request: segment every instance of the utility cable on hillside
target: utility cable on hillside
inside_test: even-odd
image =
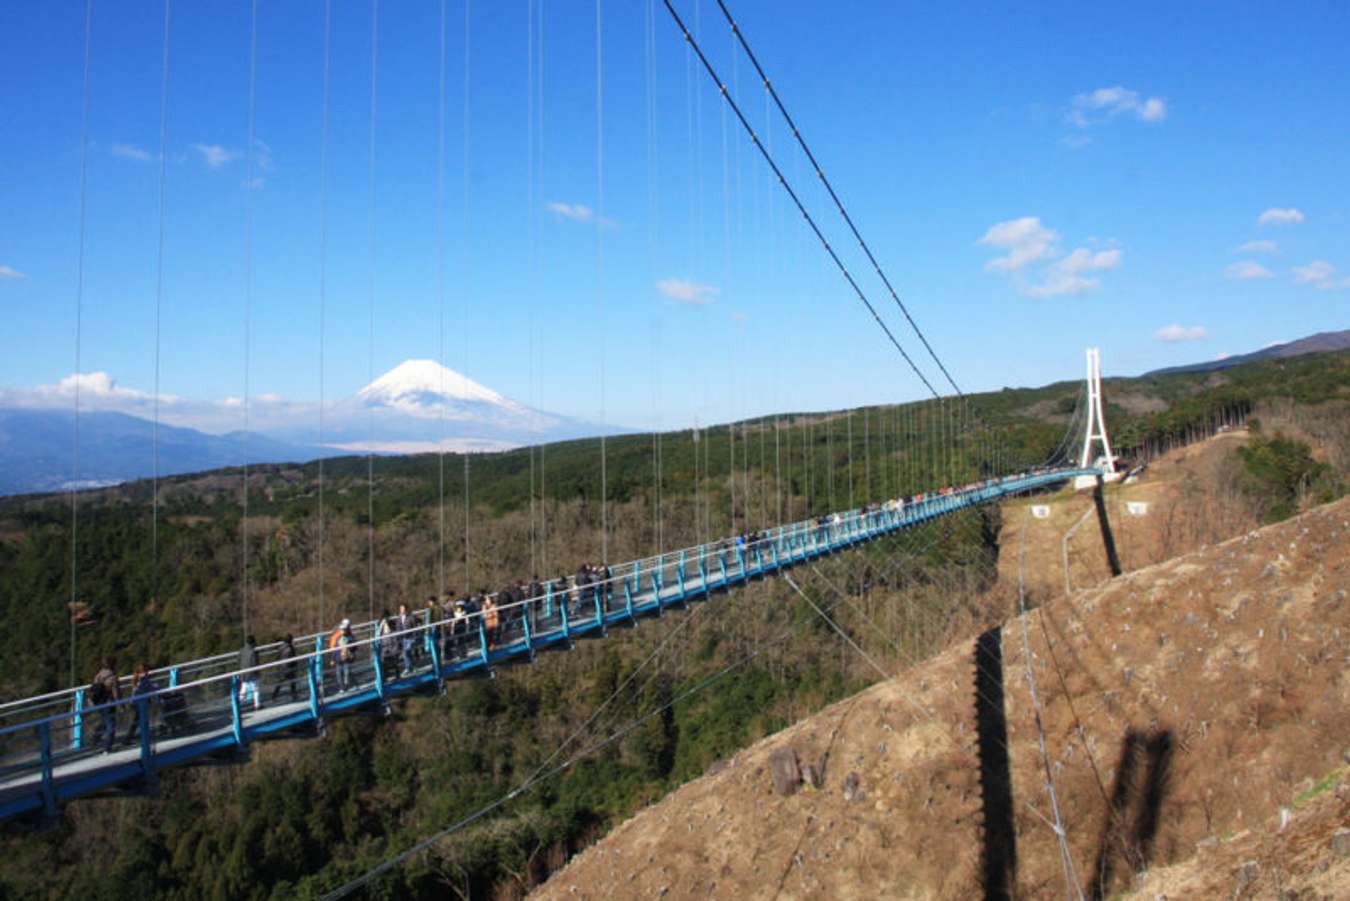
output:
[[[1067,841],[1057,797],[1041,714],[1041,707],[1037,690],[1028,632],[1025,584],[1025,566],[1026,532],[1030,511],[1028,517],[1024,517],[1020,535],[1018,589],[1019,618],[1021,629],[1028,685],[1031,698],[1034,723],[1037,730],[1039,747],[1053,819],[1049,824],[1057,839],[1068,897],[1084,901]]]
[[[761,141],[734,98],[669,0],[663,0],[664,5],[690,47],[749,136],[752,142],[792,200],[796,207],[858,298],[862,302],[886,336],[930,393],[936,398],[940,395],[881,318],[876,309],[806,208],[799,196]]]

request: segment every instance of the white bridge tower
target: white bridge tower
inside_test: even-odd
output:
[[[1116,461],[1109,442],[1105,424],[1102,401],[1100,350],[1096,348],[1088,348],[1086,352],[1087,378],[1087,421],[1079,468],[1100,468],[1106,481],[1112,481],[1116,473]],[[1096,441],[1101,444],[1101,454],[1094,458],[1093,446]]]

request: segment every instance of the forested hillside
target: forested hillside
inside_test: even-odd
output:
[[[401,701],[392,719],[357,717],[335,721],[323,742],[276,741],[253,748],[250,766],[169,771],[150,796],[75,802],[53,830],[6,825],[0,890],[21,897],[292,897],[330,888],[429,833],[471,813],[590,745],[630,730],[377,885],[377,897],[508,896],[537,881],[614,822],[752,741],[874,679],[804,600],[777,579],[499,674],[495,679],[449,684],[445,696]],[[251,466],[244,516],[243,471],[234,469],[161,480],[158,514],[147,482],[82,493],[67,495],[17,497],[0,502],[0,694],[12,698],[85,680],[102,654],[155,665],[240,646],[243,612],[260,640],[313,630],[438,591],[489,589],[536,572],[549,576],[602,556],[600,443],[576,441],[492,455],[390,458],[348,458],[301,466]],[[917,405],[784,415],[703,430],[608,439],[605,457],[609,557],[619,560],[1040,462],[1064,448],[1082,385],[1066,383]],[[1255,416],[1262,431],[1239,460],[1250,501],[1272,520],[1342,490],[1350,462],[1350,353],[1265,362],[1224,371],[1106,382],[1108,424],[1120,453],[1137,460]],[[1008,612],[990,606],[1001,523],[993,510],[960,515],[837,558],[802,576],[806,590],[858,639],[879,632],[917,660]],[[75,859],[54,880],[44,861]],[[71,601],[81,616],[71,648]]]

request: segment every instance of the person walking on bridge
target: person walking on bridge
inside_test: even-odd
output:
[[[491,595],[487,595],[483,603],[483,610],[484,624],[489,648],[493,647],[498,641],[499,616],[496,598]]]
[[[120,699],[119,684],[112,657],[103,658],[102,667],[93,678],[90,688],[90,701],[95,705],[113,704]],[[94,741],[97,745],[101,736],[107,735],[104,753],[110,753],[113,749],[116,740],[117,724],[117,708],[112,705],[100,710],[100,721],[94,735]]]
[[[149,673],[144,663],[138,663],[133,673],[131,689],[131,696],[133,700],[144,695],[150,694],[157,690],[157,686],[153,678]],[[129,744],[133,742],[139,734],[140,720],[140,704],[134,704],[132,708],[132,718],[125,741]],[[140,702],[146,704],[146,723],[148,732],[151,720],[151,715],[149,707],[150,701]]]
[[[293,635],[288,633],[280,641],[279,659],[287,661],[281,672],[281,680],[275,685],[269,699],[275,701],[284,689],[288,689],[291,701],[298,701],[297,688],[298,673]]]
[[[247,700],[248,696],[252,695],[254,710],[260,709],[259,674],[255,669],[258,665],[258,655],[254,637],[250,634],[246,639],[245,644],[240,653],[239,667],[242,672],[240,676],[239,701],[243,702]]]
[[[409,616],[406,604],[401,604],[395,623],[395,630],[400,633],[399,640],[401,653],[400,662],[400,678],[414,671],[412,656],[415,636],[409,632],[414,626],[413,618]]]
[[[341,623],[339,630],[334,634],[332,641],[338,676],[339,690],[345,692],[351,687],[351,666],[353,655],[353,649],[351,645],[354,639],[350,619],[344,618]]]

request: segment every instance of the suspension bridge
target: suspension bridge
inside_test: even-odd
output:
[[[724,2],[717,0],[737,58],[747,60],[763,90],[764,107],[785,122],[792,154],[804,162],[842,226],[842,237],[832,241],[827,224],[765,133],[753,126],[744,96],[723,78],[710,52],[670,0],[660,1],[686,48],[686,74],[705,78],[723,107],[723,129],[739,126],[775,190],[780,190],[835,274],[923,390],[926,404],[910,415],[906,434],[926,433],[922,453],[933,455],[874,497],[790,521],[770,521],[765,507],[753,529],[748,488],[736,510],[734,443],[728,471],[732,511],[721,537],[621,563],[609,560],[609,494],[605,438],[599,441],[601,577],[587,584],[535,583],[528,597],[502,598],[494,606],[444,618],[417,611],[409,628],[382,635],[373,616],[352,626],[342,658],[328,643],[333,629],[326,623],[295,641],[296,652],[277,643],[258,646],[256,666],[241,668],[239,651],[179,662],[153,670],[139,691],[124,677],[116,700],[98,702],[76,677],[73,622],[71,683],[63,690],[0,702],[0,821],[28,814],[55,815],[63,803],[116,788],[151,783],[167,768],[233,755],[269,735],[322,735],[326,721],[346,713],[385,709],[394,697],[441,691],[449,681],[491,674],[496,667],[525,662],[648,617],[658,617],[742,586],[972,508],[1075,482],[1088,486],[1115,476],[1115,459],[1105,432],[1099,357],[1090,350],[1085,386],[1057,449],[1038,463],[1019,458],[998,427],[983,421],[884,270]],[[157,320],[164,250],[164,126],[171,16],[165,3],[161,124]],[[251,22],[247,183],[254,181],[257,6]],[[249,461],[245,442],[241,520],[243,559],[240,588],[247,635]],[[323,159],[327,165],[332,36],[325,8]],[[371,56],[371,201],[373,207],[378,9],[375,3]],[[846,261],[850,240],[881,287],[879,303]],[[530,450],[531,530],[536,497],[543,497],[544,459]],[[244,416],[250,403],[248,372],[252,256],[247,257]],[[658,528],[662,479],[660,435],[652,435]],[[605,215],[602,201],[592,214],[601,276]],[[655,51],[658,6],[647,3],[646,50]],[[438,181],[444,178],[444,77],[442,73]],[[601,19],[597,2],[597,108],[602,96]],[[161,479],[155,471],[152,510],[157,555]],[[374,512],[369,527],[371,612],[374,608]],[[442,459],[440,554],[445,554],[445,473]],[[80,498],[73,488],[70,497],[73,559]],[[73,611],[78,599],[78,560],[72,559],[69,602]],[[85,120],[88,116],[88,62],[91,19],[86,20]],[[889,300],[913,337],[889,325]],[[441,72],[445,72],[445,4],[441,4]],[[374,496],[375,456],[366,457],[370,497]],[[467,571],[469,462],[464,473]],[[706,459],[701,473],[695,452],[695,483],[711,478]],[[247,247],[251,255],[253,200],[249,191]],[[542,67],[532,55],[531,100]],[[319,517],[322,530],[324,480],[319,464]],[[603,198],[603,162],[597,162],[597,197]],[[129,725],[136,738],[115,745],[114,739]],[[412,665],[390,667],[390,657],[407,654]],[[597,124],[597,160],[603,160],[603,126]],[[372,277],[370,321],[373,371],[374,290]],[[536,20],[530,21],[530,39],[543,40]],[[81,219],[79,266],[83,274],[84,226]],[[77,452],[80,398],[75,394]],[[81,339],[77,320],[76,357],[78,370]],[[603,412],[604,357],[599,364]],[[876,490],[869,473],[864,492]]]

